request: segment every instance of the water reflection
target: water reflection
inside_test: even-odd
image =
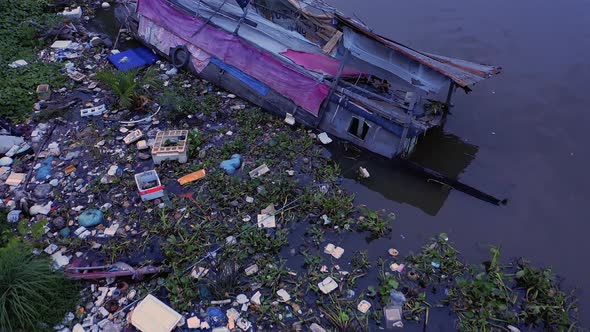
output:
[[[133,39],[127,39],[125,34],[121,39],[117,40],[120,28],[125,28],[125,25],[121,23],[126,21],[126,14],[128,11],[127,7],[120,4],[116,4],[108,9],[97,9],[93,18],[86,25],[89,31],[97,33],[106,34],[113,42],[117,41],[117,49],[124,50],[141,46],[140,42]]]
[[[409,204],[420,209],[426,213],[433,216],[438,213],[449,195],[450,189],[437,183],[428,182],[422,177],[415,175],[400,167],[395,162],[356,148],[346,143],[340,143],[330,147],[334,159],[338,161],[346,178],[357,179],[357,171],[360,166],[366,167],[371,174],[371,178],[361,180],[359,184],[383,195],[388,199]],[[439,172],[456,180],[474,159],[478,151],[478,146],[466,142],[456,135],[445,133],[441,127],[431,131],[422,139],[413,155],[409,159],[421,165]]]

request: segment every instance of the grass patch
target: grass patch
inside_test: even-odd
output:
[[[10,225],[8,224],[7,217],[7,212],[4,210],[0,210],[0,247],[1,247],[7,244],[13,237],[14,236],[11,229]]]
[[[52,272],[49,259],[32,255],[29,247],[19,242],[12,241],[5,247],[0,249],[0,331],[51,331],[53,326],[61,321],[67,311],[73,310],[77,300],[78,291],[76,285],[66,280],[61,274]]]
[[[0,2],[0,12],[4,14],[0,15],[0,69],[0,92],[0,117],[7,118],[15,122],[23,122],[29,115],[36,100],[35,90],[38,84],[48,84],[52,87],[61,87],[65,82],[65,77],[58,72],[62,65],[57,63],[45,63],[38,61],[36,53],[44,44],[43,40],[39,38],[39,31],[26,21],[34,21],[42,26],[50,27],[59,23],[58,16],[45,11],[46,1],[38,0],[5,0]],[[9,68],[7,64],[20,59],[28,61],[29,65],[19,68]]]

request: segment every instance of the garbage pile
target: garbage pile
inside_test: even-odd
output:
[[[333,141],[324,133],[318,135],[302,128],[292,127],[292,121],[273,120],[230,93],[218,91],[209,83],[176,71],[171,65],[158,60],[153,66],[160,84],[172,90],[193,92],[203,100],[200,107],[179,117],[174,108],[162,102],[162,94],[146,87],[130,107],[122,107],[112,89],[97,77],[98,72],[113,71],[113,56],[125,53],[108,36],[90,32],[85,27],[86,6],[64,9],[63,15],[74,20],[58,31],[49,31],[54,38],[39,54],[41,61],[61,63],[69,82],[64,86],[52,86],[46,82],[39,82],[32,120],[17,126],[6,123],[0,133],[0,207],[9,211],[8,221],[26,237],[44,247],[38,254],[51,256],[54,270],[62,270],[68,278],[85,282],[81,305],[66,316],[56,331],[171,331],[175,330],[252,331],[257,328],[282,329],[287,325],[296,330],[324,331],[321,311],[315,305],[315,298],[341,293],[347,273],[337,265],[317,267],[317,275],[307,281],[314,293],[306,289],[290,288],[287,281],[306,276],[273,263],[289,226],[286,218],[310,220],[337,230],[341,227],[322,212],[319,199],[346,196],[328,176],[316,172],[328,166],[327,150],[322,146]],[[221,260],[237,255],[243,264],[233,274],[242,278],[230,292],[214,292],[225,276]],[[194,252],[171,253],[166,251],[172,241],[180,241],[208,223],[215,223],[216,228],[182,245],[193,245]],[[352,308],[364,316],[371,313],[374,301],[352,296],[355,302]],[[325,246],[324,253],[335,260],[342,259],[345,249],[330,243]],[[199,288],[192,299],[181,293],[183,282]],[[255,250],[244,257],[236,248],[257,246]],[[124,55],[115,57],[121,64],[130,60]],[[26,61],[15,61],[11,66],[27,66]],[[316,197],[303,206],[308,194]],[[315,317],[304,324],[300,323],[305,317]],[[182,309],[172,304],[183,301]],[[207,105],[207,96],[216,103]],[[181,263],[169,260],[175,256]]]

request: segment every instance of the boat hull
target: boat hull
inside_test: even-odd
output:
[[[368,111],[352,98],[320,81],[274,55],[246,42],[235,35],[217,29],[213,32],[220,42],[231,42],[233,49],[227,48],[223,49],[212,41],[213,35],[201,38],[199,34],[212,33],[205,31],[197,33],[197,39],[193,34],[181,29],[177,32],[168,20],[159,24],[151,17],[142,16],[141,3],[136,15],[137,23],[136,38],[155,52],[173,63],[177,63],[174,58],[174,48],[183,47],[191,59],[182,65],[197,76],[225,89],[258,106],[282,118],[291,113],[297,122],[312,128],[319,128],[331,135],[350,142],[365,149],[389,158],[408,155],[414,148],[419,135],[423,134],[425,130],[418,133],[411,129],[413,125],[404,125],[397,121],[387,120]],[[177,15],[188,22],[200,22],[197,17],[188,17],[181,9],[164,7],[168,10],[178,11]],[[235,56],[236,53],[249,57],[247,62]],[[268,65],[268,71],[260,70]]]

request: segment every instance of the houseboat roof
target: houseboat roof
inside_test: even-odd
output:
[[[375,33],[365,24],[356,19],[347,17],[335,8],[321,0],[266,0],[266,2],[289,4],[302,13],[328,24],[336,20],[351,29],[344,33],[345,47],[353,52],[353,56],[400,76],[407,76],[412,84],[419,87],[431,85],[428,90],[437,91],[438,84],[430,84],[434,78],[430,75],[421,73],[420,69],[412,65],[411,60],[436,72],[453,81],[456,85],[469,91],[469,87],[482,80],[501,72],[501,67],[476,63],[415,50],[400,43],[382,36]],[[411,61],[400,68],[399,63],[404,61],[396,55],[401,55]],[[365,37],[380,44],[368,43],[360,36]],[[398,54],[388,54],[386,48]]]

